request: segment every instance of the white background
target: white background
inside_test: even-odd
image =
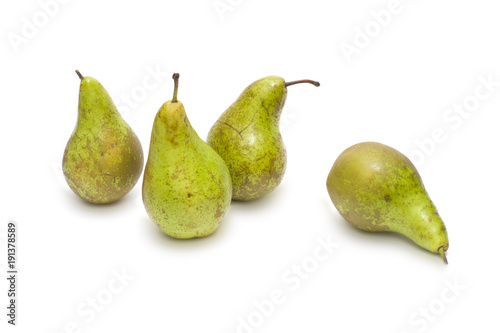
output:
[[[498,210],[498,166],[500,110],[500,53],[498,7],[494,1],[402,1],[382,28],[371,13],[387,9],[391,1],[309,1],[221,0],[232,9],[219,15],[211,1],[70,1],[47,7],[52,15],[43,14],[42,1],[1,2],[2,58],[0,65],[1,198],[0,203],[2,265],[6,271],[6,227],[9,219],[18,222],[18,327],[6,325],[7,280],[0,282],[1,330],[48,333],[73,332],[345,332],[462,332],[498,330],[499,295],[498,238],[500,229]],[[140,139],[147,156],[152,122],[160,105],[172,97],[172,72],[181,73],[179,96],[195,129],[203,139],[217,118],[249,83],[268,75],[280,75],[287,80],[310,79],[321,81],[321,88],[305,85],[290,87],[281,126],[288,153],[288,168],[281,186],[261,201],[232,204],[219,229],[208,238],[180,241],[164,235],[147,217],[141,198],[142,178],[130,193],[117,203],[100,207],[82,202],[65,184],[60,167],[64,148],[76,122],[79,81],[74,69],[100,80]],[[379,141],[397,149],[415,161],[425,185],[447,226],[450,240],[447,265],[437,256],[394,234],[372,234],[355,229],[342,219],[330,201],[325,184],[330,167],[343,149],[361,141]],[[313,257],[322,241],[339,244],[329,253],[323,250],[321,263]],[[487,96],[474,106],[476,92],[488,93],[480,78],[496,82]],[[160,71],[155,89],[142,87],[150,71]],[[448,110],[467,101],[474,110],[463,116]],[[341,45],[358,45],[358,53],[345,57]],[[272,294],[281,293],[280,304],[268,305]],[[369,42],[358,31],[371,28]],[[124,96],[132,95],[134,107],[127,107]],[[292,272],[298,268],[309,271],[307,276]],[[21,44],[11,43],[13,36],[24,39]],[[116,274],[125,274],[125,283],[115,279]],[[439,143],[428,142],[436,131]],[[91,308],[92,299],[98,299],[96,308]]]

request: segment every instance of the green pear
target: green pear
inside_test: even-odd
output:
[[[415,167],[408,158],[396,150],[383,144],[374,142],[365,142],[351,146],[341,153],[334,163],[328,176],[326,184],[328,192],[333,203],[343,218],[356,227],[363,230],[375,232],[386,231],[399,233],[407,237],[423,248],[433,253],[439,253],[447,264],[445,253],[449,246],[447,231],[445,226],[426,190],[420,176]]]
[[[260,198],[272,192],[282,181],[286,167],[286,150],[279,129],[279,120],[287,95],[287,87],[299,83],[310,83],[319,87],[319,82],[308,80],[286,82],[279,76],[269,76],[256,81],[248,86],[231,106],[223,113],[210,130],[206,141],[225,161],[231,174],[233,187],[233,200],[250,200]]]
[[[66,146],[63,159],[63,172],[66,180],[71,189],[80,197],[89,202],[97,204],[107,204],[118,200],[130,192],[137,182],[142,172],[144,160],[142,147],[139,140],[128,124],[124,121],[106,90],[97,80],[91,77],[83,77],[80,72],[76,71],[81,81],[80,85],[77,123]]]
[[[143,201],[147,212],[152,221],[166,234],[172,237],[182,239],[207,236],[211,234],[217,229],[231,202],[231,196],[232,190],[229,170],[220,156],[200,138],[189,122],[183,105],[177,98],[179,74],[175,73],[173,77],[175,85],[173,98],[162,105],[155,117],[151,137],[149,153],[143,180]]]

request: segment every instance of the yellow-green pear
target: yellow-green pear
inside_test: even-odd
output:
[[[396,150],[384,144],[373,142],[363,142],[349,147],[338,156],[329,173],[326,184],[328,192],[333,203],[343,218],[356,227],[363,230],[375,232],[386,231],[399,233],[407,237],[423,248],[431,252],[440,254],[447,264],[445,253],[449,246],[447,230],[435,206],[431,200],[415,167],[408,158]]]
[[[218,154],[200,138],[189,122],[183,105],[177,98],[179,74],[175,73],[173,77],[175,85],[173,98],[162,105],[155,117],[151,137],[149,153],[143,180],[143,202],[150,219],[166,234],[175,238],[184,239],[207,236],[213,233],[218,227],[230,204],[232,191],[230,174],[226,164]]]
[[[273,191],[282,181],[286,167],[286,150],[280,133],[279,124],[280,116],[287,97],[287,87],[299,83],[309,83],[319,87],[319,82],[308,80],[286,82],[283,78],[276,76],[269,76],[251,83],[220,117],[209,131],[207,142],[225,161],[232,176],[233,200],[251,200],[263,197]]]
[[[89,202],[97,204],[105,204],[115,202],[130,192],[137,182],[142,172],[144,160],[141,143],[129,125],[124,121],[106,90],[97,80],[89,76],[83,77],[80,72],[76,71],[80,79],[80,85],[77,123],[66,146],[63,159],[63,172],[66,180],[71,189],[80,197]]]

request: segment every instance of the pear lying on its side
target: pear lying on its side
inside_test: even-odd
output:
[[[128,124],[124,121],[106,90],[97,80],[91,77],[84,77],[76,71],[81,80],[80,85],[77,123],[66,146],[63,159],[63,172],[66,180],[71,189],[80,197],[89,202],[97,204],[107,204],[118,200],[127,194],[135,186],[142,172],[144,160],[142,147],[139,140]]]
[[[363,230],[376,232],[381,231],[388,231],[400,233],[407,237],[423,248],[431,252],[440,254],[447,264],[445,253],[449,246],[447,232],[444,224],[428,194],[416,169],[408,158],[393,148],[376,142],[365,142],[351,146],[341,153],[334,163],[328,176],[326,186],[333,203],[343,218],[353,225]]]
[[[182,239],[208,236],[215,231],[230,205],[232,192],[230,175],[226,165],[219,155],[200,138],[189,122],[183,104],[177,100],[178,80],[180,75],[174,74],[173,78],[175,82],[174,97],[162,105],[155,118],[152,131],[149,154],[145,170],[143,182],[143,202],[149,216],[152,220],[163,232],[172,237]]]

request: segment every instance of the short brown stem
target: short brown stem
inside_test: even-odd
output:
[[[285,87],[286,87],[297,84],[303,83],[307,83],[312,84],[317,87],[321,86],[319,85],[321,84],[317,81],[309,80],[305,79],[307,80],[300,80],[287,82],[285,83]]]
[[[84,77],[79,71],[80,70],[75,70],[76,73],[81,80],[85,78]]]
[[[174,80],[174,92],[173,97],[171,101],[172,103],[176,103],[177,101],[177,96],[179,80],[180,74],[178,73],[174,73],[172,77]]]
[[[441,246],[438,250],[439,254],[442,256],[443,260],[446,263],[444,264],[448,264],[447,258],[445,254],[444,248],[442,247]]]

